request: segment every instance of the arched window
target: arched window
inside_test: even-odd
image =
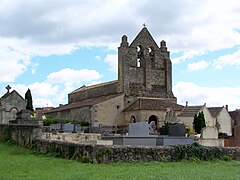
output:
[[[141,59],[143,55],[142,48],[140,45],[138,46],[137,47],[137,54],[138,52],[137,57],[137,67],[141,67]]]
[[[149,56],[151,61],[152,67],[153,68],[155,68],[156,64],[155,66],[155,57],[154,48],[153,47],[149,47],[148,50]]]
[[[136,123],[136,119],[134,115],[132,115],[131,118],[130,118],[132,123]]]
[[[153,47],[149,47],[148,49],[149,53],[149,56],[152,61],[154,58],[154,51]]]
[[[12,109],[11,107],[10,114],[11,112],[10,118],[11,116],[11,120],[15,120],[17,117],[17,112],[18,112],[17,108],[13,107]]]
[[[151,115],[148,120],[148,124],[150,124],[153,120],[157,128],[158,121],[158,117],[154,115]]]

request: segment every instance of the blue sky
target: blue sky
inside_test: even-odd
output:
[[[34,107],[55,106],[67,103],[67,94],[79,87],[117,79],[117,51],[122,35],[126,34],[130,43],[142,28],[142,24],[146,23],[148,29],[158,44],[164,39],[170,52],[173,65],[173,92],[178,99],[178,103],[184,105],[187,100],[190,105],[208,104],[206,106],[218,106],[229,105],[230,111],[240,107],[240,81],[238,77],[240,70],[240,2],[236,0],[229,1],[221,0],[217,1],[213,0],[192,1],[186,0],[162,0],[156,1],[138,0],[105,0],[101,1],[93,0],[86,1],[80,0],[47,0],[0,0],[0,64],[3,68],[0,72],[0,93],[4,94],[8,84],[22,95],[30,88],[32,92]]]

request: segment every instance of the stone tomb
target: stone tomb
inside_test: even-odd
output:
[[[176,124],[172,125],[169,125],[169,136],[180,136],[185,137],[186,131],[185,125],[183,124]]]
[[[74,124],[70,123],[64,123],[66,124],[62,124],[62,131],[68,133],[72,132],[80,132],[81,130],[81,129],[80,125],[76,124],[75,125],[75,131],[74,130]],[[57,123],[55,124],[51,124],[50,127],[50,131],[61,131],[61,123]]]
[[[31,115],[31,111],[27,110],[28,109],[24,109],[18,112],[17,113],[17,118],[14,120],[8,122],[11,124],[25,124],[23,125],[32,124],[30,125],[34,124],[38,124],[38,122],[33,120],[32,121]]]
[[[218,139],[218,131],[216,127],[213,127],[207,126],[201,130],[201,136],[198,142],[200,142],[198,143],[204,146],[219,146],[224,147],[224,139]]]
[[[133,123],[129,124],[128,129],[128,136],[138,136],[140,137],[145,136],[149,136],[149,126],[147,122],[139,122],[137,123]]]
[[[145,146],[154,146],[152,147],[167,145],[187,144],[189,144],[193,143],[193,139],[192,137],[178,136],[172,136],[154,135],[150,135],[149,132],[149,124],[146,122],[139,122],[135,123],[129,124],[129,131],[128,135],[116,136],[103,136],[102,139],[105,140],[113,140],[113,145],[126,145]]]

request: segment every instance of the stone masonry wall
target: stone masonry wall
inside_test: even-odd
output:
[[[34,148],[42,153],[51,153],[57,157],[61,157],[69,159],[83,160],[87,160],[88,162],[99,163],[127,162],[139,162],[162,161],[172,161],[179,160],[179,157],[191,156],[192,151],[178,151],[184,148],[188,150],[189,147],[185,146],[163,146],[157,147],[135,146],[112,146],[96,145],[75,143],[69,142],[48,140],[44,139],[40,139],[41,133],[41,128],[36,125],[0,125],[0,140],[10,140],[18,145],[30,148]],[[230,148],[215,147],[211,151],[211,147],[204,147],[200,150],[211,154],[214,153],[219,153],[226,152],[226,155],[234,159],[239,159],[240,155],[240,148],[234,147]],[[223,156],[220,153],[219,156]]]
[[[142,161],[144,162],[165,160],[170,161],[172,160],[171,153],[172,147],[141,147],[119,146],[112,146],[94,145],[78,144],[66,142],[37,139],[35,142],[35,148],[42,153],[54,153],[57,157],[61,157],[69,159],[81,159],[85,157],[89,157],[90,161],[96,163],[102,163],[123,162],[133,162]]]
[[[69,103],[82,101],[86,99],[94,98],[102,96],[110,95],[118,93],[117,92],[117,81],[109,84],[104,85],[97,87],[78,92],[72,93],[67,96],[69,96],[68,99]]]
[[[32,143],[35,138],[39,138],[41,135],[42,130],[41,129],[39,125],[22,125],[4,124],[0,124],[0,140],[9,140],[13,142],[18,145],[28,147],[32,147]]]
[[[34,142],[36,149],[42,153],[51,153],[58,157],[64,157],[62,158],[81,160],[87,157],[89,162],[98,163],[102,163],[125,162],[140,162],[161,161],[175,161],[179,156],[183,156],[183,154],[176,154],[177,149],[179,149],[172,146],[148,147],[144,146],[113,146],[95,145],[79,144],[67,142],[46,140],[40,139],[36,139]],[[226,151],[229,156],[234,159],[238,159],[240,156],[240,148],[220,148],[219,146],[218,150],[219,152]],[[210,146],[205,148],[211,148]],[[211,154],[211,151],[207,152]]]

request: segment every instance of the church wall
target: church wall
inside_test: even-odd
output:
[[[83,91],[69,94],[69,103],[74,102],[82,101],[82,100],[104,96],[114,94],[117,92],[117,82],[115,83],[109,84],[98,87],[93,88]]]
[[[166,111],[146,110],[142,110],[140,111],[141,115],[141,121],[148,122],[150,116],[153,115],[157,116],[158,122],[158,127],[162,127],[160,126],[164,125],[165,115],[166,115]]]
[[[127,126],[129,123],[133,123],[132,120],[133,120],[132,117],[134,117],[136,121],[137,122],[141,122],[141,114],[139,110],[135,110],[137,111],[132,111],[124,112],[124,118]]]
[[[77,120],[78,121],[83,120],[90,121],[90,109],[87,105],[87,107],[85,107],[74,109],[71,110],[71,119]]]
[[[102,102],[93,106],[92,109],[92,118],[93,126],[98,127],[100,123],[103,126],[115,126],[117,122],[117,125],[125,125],[125,121],[124,120],[122,111],[124,108],[124,95],[120,95],[120,96],[114,98],[107,101]]]
[[[49,113],[45,116],[50,117],[55,117],[61,119],[69,119],[78,121],[83,120],[90,121],[91,117],[90,113],[90,109],[87,105],[87,107],[84,107],[72,109],[61,111],[59,112]]]
[[[132,123],[131,115],[132,117],[133,115],[136,119],[136,122],[148,122],[150,116],[153,115],[157,116],[158,122],[158,126],[160,127],[164,125],[165,115],[166,117],[166,111],[162,110],[138,110],[134,111],[130,111],[126,112],[125,113],[124,117],[127,124]],[[175,111],[176,116],[177,115],[180,114],[180,111]]]

